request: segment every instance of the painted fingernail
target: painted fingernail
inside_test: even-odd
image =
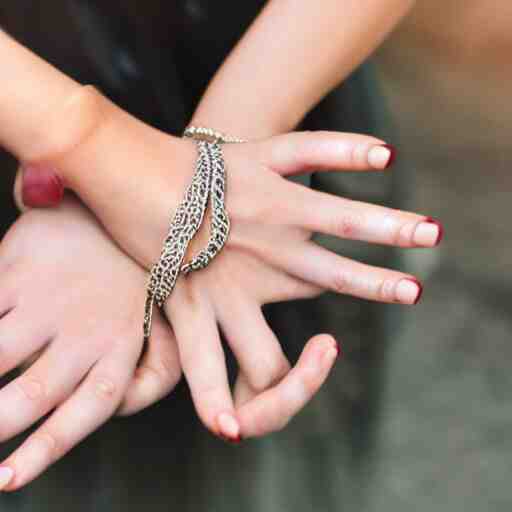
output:
[[[221,436],[225,441],[231,444],[235,444],[236,445],[241,443],[242,439],[241,435],[238,435],[238,436],[234,438],[230,438],[223,436]]]
[[[390,145],[385,144],[383,145],[378,145],[371,148],[368,153],[368,162],[370,166],[376,169],[387,169],[393,164],[396,159],[396,149]]]
[[[416,245],[427,247],[430,247],[439,245],[444,235],[444,230],[442,225],[437,221],[431,218],[428,218],[419,224],[416,228],[413,236],[413,240]]]
[[[396,287],[395,292],[395,296],[397,301],[404,304],[412,304],[416,305],[420,301],[423,291],[423,286],[418,280],[410,278],[406,278],[399,281]]]
[[[236,419],[230,414],[226,413],[222,413],[217,417],[217,422],[219,429],[219,434],[227,440],[231,442],[240,442],[241,439],[240,434],[240,427]]]
[[[14,475],[14,471],[10,468],[6,467],[0,467],[0,491],[4,489],[10,482],[12,479]]]
[[[336,342],[336,345],[337,357],[343,357],[344,353],[343,355],[341,344],[338,342]]]
[[[64,193],[64,186],[58,175],[51,168],[30,165],[23,168],[22,193],[22,197],[23,203],[27,206],[36,208],[57,206],[62,200]]]
[[[322,365],[325,367],[330,367],[338,357],[338,348],[335,346],[327,349],[324,353],[322,357]]]

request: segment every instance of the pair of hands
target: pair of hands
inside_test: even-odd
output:
[[[363,265],[330,252],[311,241],[313,232],[402,247],[434,247],[440,240],[441,226],[425,216],[347,200],[309,189],[286,180],[286,176],[309,171],[383,170],[392,156],[382,142],[372,137],[324,132],[289,134],[251,143],[224,146],[227,174],[227,207],[233,227],[224,251],[206,269],[181,277],[162,314],[155,314],[152,336],[143,357],[141,327],[148,267],[158,257],[170,217],[193,173],[196,149],[192,141],[172,138],[114,110],[99,130],[53,162],[60,178],[93,212],[69,197],[55,210],[33,210],[23,214],[0,245],[0,345],[2,374],[30,360],[30,367],[0,391],[0,412],[4,420],[0,435],[3,441],[21,432],[52,410],[50,417],[0,466],[0,487],[10,491],[26,484],[114,414],[132,414],[169,394],[184,372],[199,416],[209,430],[229,440],[259,436],[282,428],[316,393],[332,369],[339,348],[328,334],[309,339],[297,364],[292,368],[261,312],[261,304],[314,296],[328,289],[372,300],[412,304],[418,301],[422,288],[415,278],[400,272]],[[241,369],[233,393],[229,387],[219,332],[224,335]],[[26,197],[49,186],[41,171],[49,162],[25,168]],[[207,227],[200,232],[190,251],[195,253],[207,238]]]

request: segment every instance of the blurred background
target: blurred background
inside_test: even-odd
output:
[[[512,375],[510,367],[512,359],[512,229],[510,205],[512,189],[512,146],[509,139],[512,129],[511,67],[508,61],[512,51],[512,3],[505,0],[433,0],[418,2],[416,8],[375,56],[382,86],[396,125],[400,150],[410,184],[407,205],[418,211],[427,211],[444,222],[447,234],[439,251],[406,255],[408,268],[426,276],[426,294],[419,308],[402,316],[403,328],[390,345],[385,390],[379,423],[378,477],[371,489],[374,510],[447,510],[454,511],[509,510],[512,505]]]
[[[508,139],[512,129],[512,99],[510,93],[512,41],[512,3],[508,0],[421,0],[364,69],[370,68],[379,92],[368,94],[368,102],[384,102],[387,122],[381,132],[400,150],[394,190],[375,193],[384,203],[394,195],[401,207],[425,213],[442,221],[447,233],[439,250],[406,253],[401,267],[425,280],[425,294],[419,306],[405,310],[380,308],[377,321],[363,308],[344,301],[338,329],[348,344],[348,357],[329,390],[339,396],[333,403],[321,397],[284,433],[227,457],[244,476],[242,489],[224,492],[211,510],[237,509],[275,511],[331,510],[381,512],[448,510],[452,512],[509,511],[512,507],[512,343],[512,227],[510,211],[512,184],[512,147]],[[6,13],[11,5],[40,20],[31,32],[22,30],[23,19],[10,25],[14,32],[48,59],[58,54],[57,64],[74,72],[78,79],[89,76],[87,66],[74,66],[75,41],[44,37],[50,26],[60,26],[67,15],[57,4],[4,0]],[[117,57],[118,73],[104,73],[114,92],[117,82],[129,79],[132,89],[131,111],[144,113],[147,120],[177,132],[182,120],[152,112],[148,104],[165,105],[165,91],[175,80],[171,73],[160,86],[151,88],[125,51]],[[31,489],[44,502],[67,503],[58,481],[44,476]],[[47,511],[15,495],[0,499],[0,510]],[[62,475],[71,468],[78,471],[85,450],[81,447],[50,475]],[[72,2],[82,32],[91,13],[82,6],[88,2]],[[318,437],[331,436],[328,444],[313,444],[305,431],[312,424]],[[197,465],[205,462],[205,454],[226,457],[215,444],[207,447]],[[353,90],[366,80],[358,72],[345,85]],[[176,510],[200,510],[191,505],[176,496]],[[192,14],[201,16],[201,2],[185,2]],[[335,412],[336,423],[324,412],[335,406],[351,413]],[[96,504],[108,501],[104,494],[90,500],[97,506],[83,510],[100,510]],[[150,11],[156,25],[164,22],[157,7]],[[6,227],[16,215],[8,209],[2,219]],[[105,435],[120,443],[117,431],[107,428]],[[122,30],[114,24],[109,29],[122,42]],[[3,187],[3,203],[10,202],[9,184]],[[103,474],[116,485],[118,476],[114,470]],[[153,55],[146,65],[157,69],[160,60]],[[380,342],[380,325],[388,325],[386,339]],[[364,102],[351,112],[355,119],[365,109]],[[86,47],[89,56],[107,47]],[[147,501],[148,510],[160,510],[154,501]],[[301,321],[284,314],[282,322]],[[360,195],[371,198],[371,186]],[[136,95],[136,87],[142,87],[144,95]],[[313,481],[307,491],[300,484]],[[133,11],[137,2],[125,2]],[[180,114],[184,120],[191,104]],[[351,191],[350,178],[343,186]],[[211,473],[204,477],[218,483]],[[126,445],[134,439],[126,433]],[[98,440],[93,436],[87,450]],[[157,4],[148,0],[148,9]]]

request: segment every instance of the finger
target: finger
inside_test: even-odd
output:
[[[291,223],[309,230],[348,239],[401,247],[434,247],[440,243],[443,235],[443,227],[438,221],[426,216],[342,198],[324,192],[316,191],[287,181],[285,184],[289,219]]]
[[[153,318],[153,326],[147,349],[136,369],[133,377],[129,384],[117,414],[124,416],[134,414],[163,398],[173,390],[181,377],[181,368],[176,340],[171,328],[159,314],[155,314]]]
[[[240,297],[230,301],[229,307],[218,308],[218,317],[222,331],[236,358],[241,370],[247,378],[247,382],[256,393],[261,392],[280,380],[290,370],[290,365],[282,350],[280,343],[264,317],[260,306],[256,304],[251,304]]]
[[[22,173],[21,196],[21,204],[27,207],[37,208],[50,207],[54,207],[60,204],[64,196],[64,187],[61,180],[55,171],[50,167],[39,165],[28,165],[21,168]]]
[[[117,347],[105,357],[96,363],[72,395],[53,412],[43,425],[27,438],[23,444],[0,465],[0,474],[7,475],[10,469],[13,475],[3,490],[16,490],[30,482],[111,417],[119,405],[136,366],[139,348],[136,344],[119,343]]]
[[[423,289],[422,284],[414,277],[408,274],[388,269],[368,265],[343,257],[320,246],[310,241],[295,247],[282,247],[278,253],[272,255],[272,262],[299,278],[310,282],[325,290],[329,290],[342,294],[385,303],[417,304],[421,297]]]
[[[259,394],[250,386],[248,379],[243,372],[239,372],[235,383],[233,395],[234,395],[235,406],[236,410]]]
[[[36,362],[20,376],[10,382],[0,390],[0,417],[2,421],[0,428],[0,441],[4,441],[23,431],[50,411],[68,396],[87,372],[94,362],[83,349],[81,344],[67,344],[64,351],[61,343],[54,341],[47,348]]]
[[[235,441],[239,438],[239,426],[234,414],[234,408],[228,380],[225,358],[213,310],[204,296],[188,287],[186,280],[179,282],[166,306],[167,317],[172,319],[172,325],[177,341],[182,369],[188,383],[196,410],[204,425],[212,432],[223,437]]]
[[[54,335],[49,329],[35,321],[31,322],[26,320],[30,317],[25,313],[21,307],[16,307],[0,319],[0,375],[3,375],[22,364],[27,359],[47,344]]]
[[[382,140],[369,136],[357,134],[321,131],[315,132],[297,132],[285,135],[281,135],[265,141],[263,155],[270,155],[265,159],[265,163],[276,172],[284,176],[313,171],[359,171],[382,170],[387,168],[394,162],[396,153],[393,147],[385,144]]]
[[[261,436],[282,429],[311,399],[325,381],[333,366],[339,352],[336,342],[331,336],[321,335],[312,338],[307,344],[296,365],[279,384],[263,393],[239,408],[237,413],[241,426],[242,438]]]

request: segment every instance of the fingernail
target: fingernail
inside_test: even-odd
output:
[[[341,344],[338,342],[336,342],[336,345],[337,357],[343,357],[343,354]]]
[[[217,417],[217,422],[219,429],[219,433],[228,440],[232,442],[240,442],[240,427],[237,421],[231,414],[226,413],[222,413]]]
[[[23,203],[27,206],[38,208],[45,207],[53,207],[58,205],[62,200],[64,193],[64,186],[58,175],[51,169],[46,167],[29,165],[23,168],[22,191],[22,197]]]
[[[443,226],[437,221],[431,218],[428,218],[416,227],[413,237],[413,242],[417,245],[427,247],[438,246],[442,239],[444,232]]]
[[[423,287],[421,283],[417,280],[410,278],[406,278],[399,281],[396,287],[395,292],[395,296],[397,301],[404,304],[412,304],[416,305],[421,298],[423,291]]]
[[[385,144],[383,145],[378,145],[371,148],[368,153],[368,162],[370,166],[376,169],[387,169],[395,162],[396,158],[396,149],[390,145]]]
[[[11,468],[5,467],[0,467],[0,491],[4,489],[10,482],[11,481],[13,476],[14,476],[14,472]]]
[[[335,346],[327,349],[324,353],[322,357],[322,364],[324,367],[328,367],[332,366],[333,362],[337,359],[338,355],[338,348]]]
[[[221,436],[225,441],[231,444],[240,444],[242,440],[242,439],[241,435],[238,435],[238,436],[234,438],[230,438],[223,436]]]

